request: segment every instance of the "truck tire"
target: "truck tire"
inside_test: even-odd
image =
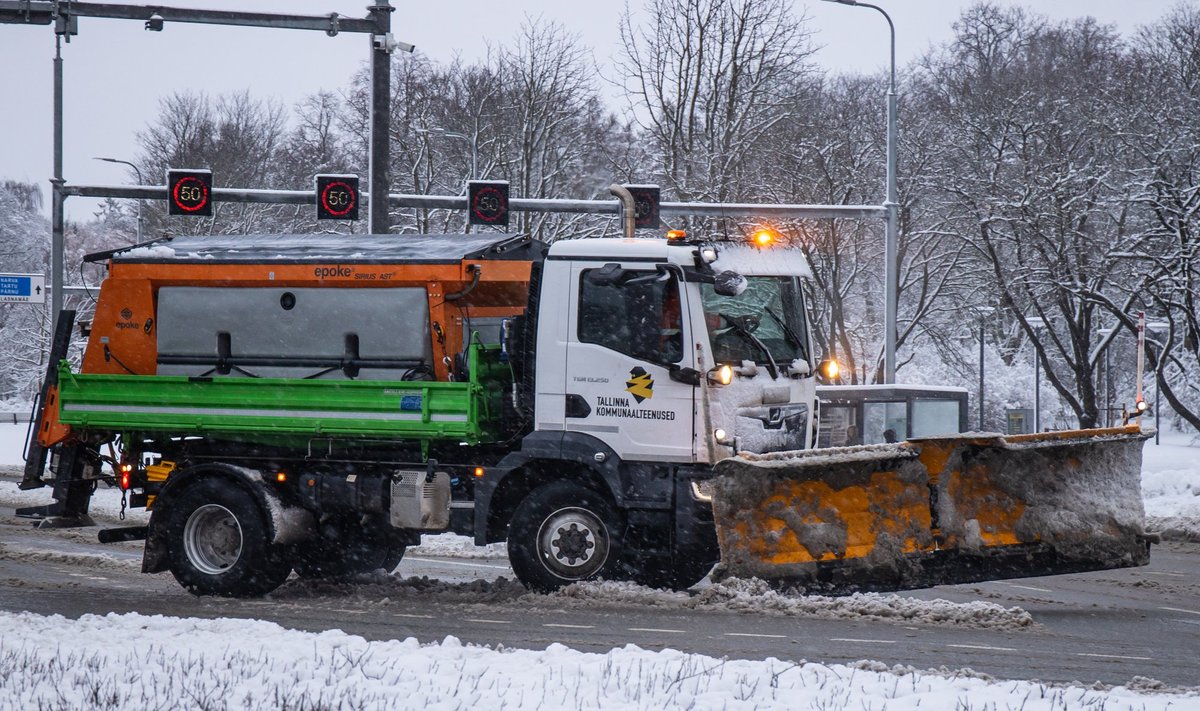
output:
[[[516,508],[509,528],[508,547],[510,562],[519,580],[527,587],[538,592],[551,592],[577,581],[614,576],[621,556],[622,526],[616,510],[606,497],[590,488],[570,482],[554,482],[535,489]]]
[[[169,568],[178,582],[193,594],[234,597],[259,596],[276,589],[288,576],[290,567],[281,549],[272,543],[268,521],[251,494],[241,487],[227,481],[211,479],[194,483],[178,494],[169,510],[166,526]]]

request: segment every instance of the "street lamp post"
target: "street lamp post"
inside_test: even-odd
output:
[[[1038,356],[1038,347],[1035,342],[1034,349],[1035,377],[1034,432],[1036,433],[1041,431],[1040,422],[1040,359]],[[1043,328],[1047,325],[1045,321],[1042,317],[1030,317],[1026,319],[1032,329]]]
[[[1159,434],[1161,421],[1160,416],[1160,372],[1162,367],[1161,354],[1164,348],[1158,339],[1160,333],[1167,330],[1170,325],[1166,322],[1147,322],[1145,326],[1146,332],[1151,334],[1155,337],[1148,341],[1156,347],[1154,376],[1155,392],[1154,406],[1155,424],[1155,444],[1160,445],[1160,438]]]
[[[985,351],[986,317],[994,311],[994,307],[979,307],[979,368],[978,401],[979,412],[978,423],[978,431],[985,431]]]
[[[1101,384],[1104,395],[1104,423],[1106,427],[1112,426],[1112,389],[1110,347],[1112,343],[1110,338],[1116,329],[1106,327],[1098,330],[1097,335],[1104,341],[1102,366],[1103,380]]]
[[[878,6],[854,0],[825,0],[846,5],[870,8],[882,14],[888,24],[890,36],[890,75],[887,96],[887,135],[886,148],[887,176],[886,197],[883,206],[886,211],[885,256],[885,328],[884,382],[895,383],[896,361],[898,281],[898,214],[897,159],[897,109],[895,43],[895,32],[894,25],[888,13]]]
[[[124,160],[107,157],[94,157],[95,160],[126,165],[132,168],[137,176],[139,185],[145,185],[139,168],[134,163]],[[137,243],[143,242],[143,221],[142,206],[143,202],[141,198],[138,199],[137,220]]]

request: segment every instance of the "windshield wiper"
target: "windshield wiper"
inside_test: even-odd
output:
[[[769,307],[764,306],[764,311],[774,319],[781,327],[784,333],[785,338],[801,353],[802,357],[807,358],[807,354],[804,345],[798,336],[786,322]]]
[[[751,331],[743,322],[744,317],[733,317],[723,314],[718,314],[729,323],[735,332],[742,336],[748,341],[760,349],[767,359],[768,371],[773,379],[778,379],[779,367],[775,361],[768,347],[756,336]]]

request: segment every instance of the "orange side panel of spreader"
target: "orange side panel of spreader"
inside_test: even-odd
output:
[[[109,276],[103,283],[82,368],[83,373],[151,375],[157,372],[157,293],[161,287],[189,286],[193,287],[332,288],[336,289],[418,287],[426,290],[431,323],[438,323],[444,340],[433,342],[434,368],[437,380],[448,380],[448,369],[441,356],[462,350],[461,324],[471,318],[518,316],[527,305],[531,263],[527,261],[466,260],[447,264],[274,263],[264,262],[247,264],[178,262],[112,262]],[[473,266],[479,269],[477,284]]]

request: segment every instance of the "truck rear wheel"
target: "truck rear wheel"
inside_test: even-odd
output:
[[[272,544],[268,522],[252,496],[241,487],[225,481],[207,480],[193,484],[179,494],[170,509],[166,526],[169,568],[179,583],[195,595],[258,596],[274,590],[285,580],[291,569],[278,546]]]
[[[530,589],[540,592],[551,592],[576,581],[614,576],[621,553],[621,534],[620,519],[614,508],[603,495],[589,488],[569,482],[554,482],[537,488],[516,508],[509,529],[508,546],[510,562],[518,578]]]

